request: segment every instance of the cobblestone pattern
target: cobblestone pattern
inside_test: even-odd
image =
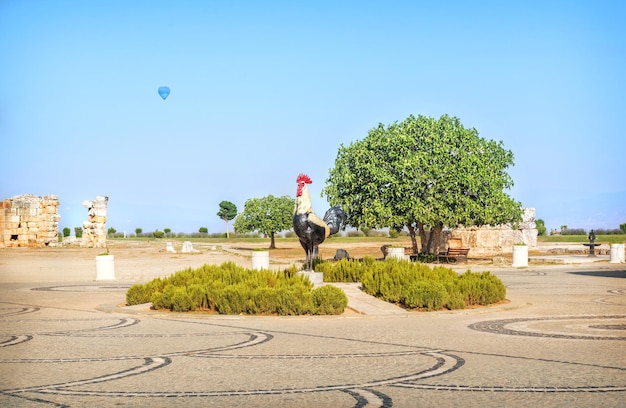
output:
[[[488,351],[489,347],[474,347],[472,342],[487,335],[494,344],[512,336],[535,338],[539,341],[562,342],[567,349],[573,341],[581,346],[581,355],[602,344],[623,349],[624,314],[495,319],[486,319],[470,324],[466,339],[456,348],[433,346],[437,338],[420,341],[421,317],[379,319],[287,318],[251,318],[186,315],[140,312],[136,314],[104,313],[72,306],[69,299],[57,307],[34,303],[38,294],[53,296],[112,296],[119,299],[128,286],[80,284],[37,287],[23,293],[31,302],[0,302],[0,369],[3,375],[0,384],[0,406],[64,407],[77,406],[252,406],[380,407],[469,405],[508,406],[535,404],[585,406],[619,406],[626,390],[624,359],[612,363],[577,360],[576,355],[536,356],[537,351],[511,348],[510,353]],[[397,329],[398,339],[393,341],[378,338],[390,324]],[[611,289],[610,296],[623,296],[623,289]],[[329,330],[313,330],[307,326],[312,325]],[[486,402],[480,404],[480,394],[485,394]],[[464,396],[472,392],[472,404]]]

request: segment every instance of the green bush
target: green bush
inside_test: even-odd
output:
[[[405,291],[403,304],[408,308],[418,308],[428,310],[440,310],[447,304],[450,296],[442,283],[435,281],[418,281],[412,283]]]
[[[445,309],[453,310],[476,304],[485,305],[503,300],[506,294],[506,290],[502,282],[495,276],[488,272],[480,273],[467,272],[460,276],[450,268],[439,266],[432,268],[426,264],[403,261],[391,258],[381,262],[367,258],[363,262],[343,260],[333,263],[329,262],[318,265],[318,271],[323,271],[325,280],[350,281],[360,280],[364,291],[369,294],[391,303],[395,303],[410,309],[436,310]]]
[[[488,305],[505,299],[506,293],[506,289],[501,280],[489,272],[475,273],[468,271],[459,278],[459,288],[467,305]]]
[[[311,290],[303,285],[285,285],[277,288],[277,308],[276,312],[280,315],[302,315],[311,313],[314,309],[313,299]]]
[[[343,313],[348,303],[348,298],[342,290],[332,285],[324,285],[313,290],[313,299],[315,310],[315,314],[326,315],[337,315]]]
[[[152,302],[154,309],[167,309],[178,312],[191,311],[199,309],[213,311],[223,314],[239,314],[243,313],[260,314],[298,315],[307,314],[341,314],[345,308],[338,290],[344,297],[347,305],[347,298],[340,289],[336,288],[330,290],[326,289],[314,295],[313,285],[306,276],[298,274],[297,267],[293,266],[280,272],[248,270],[230,262],[226,262],[221,265],[205,265],[196,269],[189,268],[180,271],[166,278],[158,278],[143,284],[136,284],[130,287],[126,294],[126,301],[128,305]]]
[[[341,259],[335,263],[324,261],[316,264],[314,270],[317,272],[322,272],[324,275],[324,281],[329,282],[359,282],[361,279],[361,275],[364,267],[363,263],[356,260],[346,259]]]

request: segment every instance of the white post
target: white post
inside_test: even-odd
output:
[[[405,249],[402,247],[390,247],[386,250],[388,250],[388,254],[387,256],[391,258],[395,258],[399,260],[404,260],[406,259],[405,254]]]
[[[512,267],[528,267],[528,246],[524,245],[514,245],[513,250]]]
[[[252,269],[260,270],[261,269],[269,269],[269,251],[264,250],[262,251],[252,251]]]
[[[97,255],[96,258],[96,263],[97,275],[96,280],[112,280],[116,279],[115,277],[114,264],[114,255]]]
[[[620,263],[625,262],[624,244],[611,244],[610,251],[610,263]]]

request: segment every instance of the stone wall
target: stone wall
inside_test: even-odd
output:
[[[26,194],[6,199],[0,203],[0,248],[11,247],[41,247],[58,244],[58,230],[60,218],[58,211],[59,203],[58,196],[54,195],[37,196],[30,194]]]
[[[514,244],[523,243],[529,246],[529,249],[537,247],[537,238],[538,232],[535,222],[535,208],[524,208],[522,223],[515,227],[509,224],[496,226],[473,227],[457,228],[447,232],[448,241],[449,245],[455,247],[470,248],[470,256],[491,256],[504,253],[512,253]]]
[[[84,200],[82,206],[88,209],[88,220],[83,223],[83,232],[81,245],[89,247],[102,248],[106,247],[107,234],[106,229],[107,211],[108,197],[104,196],[97,196],[95,200]]]

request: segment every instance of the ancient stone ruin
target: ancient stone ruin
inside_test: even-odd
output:
[[[503,253],[511,253],[515,244],[524,244],[531,248],[537,247],[537,238],[538,232],[535,222],[535,214],[536,212],[534,208],[524,208],[523,213],[522,222],[517,225],[508,224],[495,226],[469,227],[459,227],[446,232],[449,247],[467,248],[471,248],[470,255],[478,256],[483,255],[488,256]]]
[[[11,197],[2,201],[0,205],[0,248],[11,247],[42,247],[50,245],[56,245],[58,241],[58,230],[60,217],[58,213],[59,203],[58,196],[54,195],[37,196],[30,194]]]
[[[97,196],[95,200],[84,200],[82,206],[88,209],[88,220],[83,223],[82,246],[100,248],[106,247],[107,232],[106,231],[106,221],[108,197],[104,196]]]

